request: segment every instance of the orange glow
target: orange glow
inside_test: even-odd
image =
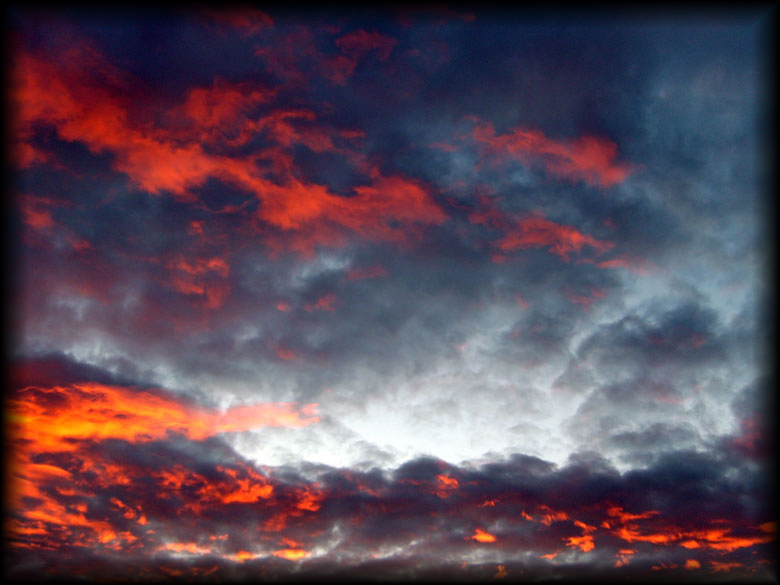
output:
[[[688,559],[685,563],[684,568],[688,570],[695,569],[700,569],[701,565],[699,561],[692,559]]]
[[[579,521],[575,521],[574,524],[582,529],[586,535],[587,534],[596,531],[597,528],[595,526],[589,525],[583,522]]]
[[[543,505],[538,508],[544,512],[540,521],[544,524],[548,526],[554,522],[558,522],[568,520],[569,518],[568,514],[562,511],[555,511],[547,506]]]
[[[256,558],[261,555],[252,553],[242,550],[234,554],[229,555],[225,558],[238,562],[242,562]]]
[[[481,505],[480,503],[480,507],[494,507],[498,501],[494,499],[488,499],[490,500],[485,500]]]
[[[705,530],[687,531],[671,528],[663,532],[641,532],[636,524],[629,524],[631,520],[645,519],[658,515],[657,511],[652,510],[638,514],[625,513],[621,507],[610,507],[607,511],[608,515],[619,519],[623,525],[614,529],[613,533],[627,542],[649,542],[654,544],[669,545],[674,544],[690,550],[702,548],[715,550],[730,551],[772,541],[775,535],[747,537],[736,537],[729,534],[730,528],[713,528]],[[714,520],[714,524],[722,524],[722,521]]]
[[[631,520],[641,519],[645,519],[659,514],[659,512],[654,510],[648,511],[638,514],[633,514],[625,513],[622,507],[614,506],[607,509],[607,513],[610,517],[614,517],[625,523]]]
[[[723,562],[715,561],[711,560],[710,562],[713,572],[729,572],[733,569],[743,567],[744,565],[738,562]]]
[[[477,528],[471,538],[479,542],[487,543],[496,541],[496,537],[489,533],[478,528]]]
[[[273,555],[282,558],[293,561],[297,561],[308,557],[310,553],[303,549],[284,549],[273,552]]]
[[[716,550],[731,551],[741,548],[749,547],[757,544],[770,542],[775,539],[773,535],[750,537],[737,537],[728,535],[729,530],[725,529],[711,529],[709,530],[688,532],[684,534],[691,539],[680,545],[686,548],[707,548]]]
[[[88,508],[85,501],[64,506],[40,488],[44,485],[54,487],[57,493],[70,493],[74,496],[89,496],[73,484],[70,472],[54,465],[33,463],[32,459],[36,454],[73,452],[79,450],[82,440],[124,439],[132,442],[162,439],[173,431],[196,441],[223,432],[246,430],[263,426],[301,426],[315,422],[314,405],[298,406],[288,403],[239,406],[223,412],[215,412],[182,402],[157,392],[99,384],[90,382],[49,388],[29,386],[8,397],[10,435],[15,443],[24,447],[15,451],[10,471],[10,504],[23,514],[24,520],[10,524],[10,534],[18,536],[36,531],[53,544],[65,539],[79,546],[103,545],[118,549],[121,542],[131,543],[137,539],[131,532],[114,530],[107,521],[87,519]],[[267,479],[249,467],[224,470],[225,481],[209,480],[179,465],[154,474],[160,485],[172,490],[189,489],[198,494],[199,500],[183,504],[184,508],[197,513],[211,503],[250,503],[269,498],[274,489]],[[125,468],[116,464],[86,458],[81,461],[81,468],[94,474],[94,482],[100,487],[131,485],[134,480]],[[123,517],[143,525],[149,521],[140,510],[115,497],[108,501]],[[204,552],[192,543],[171,543],[166,550],[182,552]],[[71,534],[71,526],[83,529],[79,536]],[[22,505],[22,497],[32,498]]]
[[[662,562],[657,565],[652,565],[652,570],[658,570],[675,569],[679,566],[678,565],[674,563],[664,563]]]
[[[314,512],[320,509],[324,496],[323,494],[315,490],[308,486],[306,489],[299,493],[299,499],[296,505],[297,508],[301,510],[310,511]],[[313,488],[317,488],[317,484],[314,484]]]
[[[243,467],[247,477],[238,477],[238,472],[233,469],[224,469],[218,466],[219,470],[224,472],[231,479],[224,482],[205,482],[199,493],[205,498],[220,501],[226,504],[235,502],[240,503],[251,503],[271,497],[274,489],[268,482],[268,480],[250,467]]]
[[[279,301],[276,305],[277,310],[285,312],[290,311],[291,307],[290,303],[283,301]]]
[[[559,553],[555,552],[557,553],[547,553],[549,554],[540,555],[540,558],[551,560],[555,559],[558,555]]]
[[[211,554],[212,550],[210,547],[205,547],[193,542],[175,542],[171,543],[168,543],[162,546],[159,550],[175,552],[185,552],[191,554],[198,554],[200,555]]]
[[[450,496],[453,491],[458,489],[459,483],[457,479],[440,473],[437,477],[437,484],[436,494],[441,498],[446,498]]]
[[[628,565],[630,562],[629,557],[637,552],[631,549],[620,549],[616,555],[617,559],[614,564],[614,567],[618,568],[622,566]]]
[[[595,545],[593,540],[593,536],[586,534],[587,535],[580,536],[568,537],[566,546],[570,546],[578,548],[584,552],[587,552],[594,549]]]
[[[75,448],[72,439],[92,439],[121,438],[133,441],[163,438],[171,432],[183,434],[192,439],[203,439],[218,433],[241,431],[264,426],[305,426],[319,420],[313,413],[317,406],[312,404],[299,408],[295,403],[269,403],[234,407],[222,413],[208,411],[147,390],[138,390],[89,382],[67,386],[46,388],[30,387],[20,391],[9,402],[18,422],[11,428],[36,444],[35,451],[69,451]]]
[[[498,579],[505,578],[508,574],[504,565],[498,565],[496,574],[494,574],[494,579]]]
[[[441,486],[453,489],[459,488],[459,483],[457,479],[449,476],[443,475],[437,475],[437,478]]]
[[[637,541],[644,542],[650,542],[656,544],[669,544],[680,538],[680,533],[674,533],[669,534],[659,533],[655,533],[643,534],[636,530],[625,526],[613,531],[616,535],[627,542],[633,542]]]

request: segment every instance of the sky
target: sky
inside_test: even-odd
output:
[[[6,570],[11,577],[134,580],[370,579],[479,581],[576,578],[777,581],[777,514],[770,494],[774,480],[770,297],[770,143],[769,11],[589,14],[434,6],[294,12],[273,6],[191,7],[153,10],[8,8],[7,159],[10,172],[9,389],[4,403],[7,452],[4,530]]]

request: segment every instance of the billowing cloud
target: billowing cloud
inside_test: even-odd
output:
[[[248,425],[303,425],[316,421],[277,407],[236,407],[216,417],[217,423],[206,426],[195,416],[187,427],[180,420],[181,407],[176,401],[132,387],[106,385],[85,381],[59,388],[27,386],[13,393],[9,411],[13,441],[27,456],[9,469],[16,487],[8,533],[15,556],[34,549],[43,552],[34,567],[18,568],[19,575],[33,570],[54,576],[63,575],[98,552],[115,559],[122,573],[140,558],[167,559],[188,577],[198,576],[204,565],[247,577],[258,567],[292,576],[292,566],[273,567],[273,557],[300,563],[295,572],[356,570],[380,556],[407,566],[418,563],[413,576],[423,576],[430,565],[419,565],[419,555],[445,560],[444,569],[451,577],[460,574],[460,561],[479,566],[499,554],[506,566],[541,576],[576,569],[581,562],[606,563],[652,571],[652,566],[686,570],[694,563],[711,573],[726,572],[747,576],[760,574],[776,532],[769,507],[750,503],[758,488],[751,467],[735,451],[677,452],[644,470],[621,473],[592,455],[582,454],[561,467],[534,458],[519,456],[480,465],[456,466],[431,458],[413,460],[396,469],[362,471],[321,466],[302,475],[286,467],[258,469],[215,438],[221,432],[238,431]],[[691,515],[691,496],[705,492],[709,494]],[[60,554],[67,560],[64,565],[52,562]],[[58,419],[42,426],[41,416]],[[52,428],[46,436],[34,430]]]

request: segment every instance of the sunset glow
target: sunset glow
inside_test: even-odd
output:
[[[771,239],[762,191],[772,170],[763,159],[771,93],[763,82],[769,17],[757,10],[679,15],[565,13],[462,5],[294,9],[232,5],[148,9],[11,6],[8,14],[9,324],[4,530],[8,581],[217,582],[322,580],[524,581],[777,581],[777,516],[774,504],[774,388],[769,361],[765,243]]]

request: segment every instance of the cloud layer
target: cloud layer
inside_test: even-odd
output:
[[[268,578],[518,579],[530,577],[641,578],[766,578],[775,575],[776,513],[768,498],[773,477],[766,320],[764,164],[759,132],[766,96],[760,83],[763,24],[759,17],[646,24],[631,21],[532,23],[498,14],[433,9],[387,13],[305,15],[239,9],[95,16],[72,12],[12,10],[9,98],[13,204],[9,225],[16,262],[12,282],[12,381],[7,403],[9,442],[7,529],[11,573],[18,577]]]

